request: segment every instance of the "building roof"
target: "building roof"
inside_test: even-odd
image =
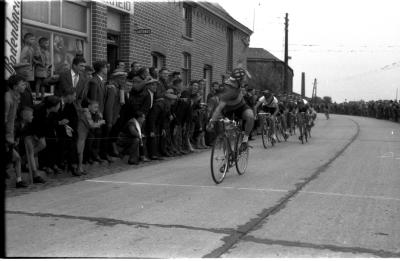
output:
[[[266,50],[262,48],[249,48],[248,51],[247,58],[250,59],[260,59],[267,60],[278,61],[282,62],[282,61]]]
[[[222,6],[217,3],[207,2],[197,2],[195,3],[212,13],[230,24],[236,28],[250,35],[254,32],[252,31],[244,25],[239,22],[231,16],[230,15]]]
[[[261,61],[266,62],[270,61],[275,62],[284,63],[284,62],[276,57],[272,54],[266,50],[262,48],[248,48],[247,57],[247,61],[251,61],[256,62]],[[289,65],[288,67],[292,72],[293,70]]]

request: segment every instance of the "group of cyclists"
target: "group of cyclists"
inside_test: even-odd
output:
[[[209,130],[213,128],[216,121],[222,117],[241,119],[244,124],[244,133],[241,145],[244,149],[248,147],[248,141],[252,131],[253,131],[255,119],[257,119],[257,113],[259,109],[266,113],[270,113],[272,120],[272,139],[276,140],[276,122],[280,122],[287,139],[289,135],[289,130],[294,129],[296,126],[288,126],[296,123],[299,116],[303,113],[308,115],[309,123],[312,127],[316,118],[316,112],[305,99],[279,101],[270,90],[263,90],[261,95],[253,109],[246,103],[241,90],[245,78],[248,72],[241,68],[235,68],[231,75],[224,83],[224,87],[219,96],[219,102],[213,114],[207,127]],[[299,139],[302,140],[304,134],[300,131]],[[293,121],[288,120],[289,116],[293,117]]]

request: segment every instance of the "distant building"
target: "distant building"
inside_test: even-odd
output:
[[[270,53],[266,50],[262,48],[249,48],[247,56],[247,68],[252,77],[249,81],[249,87],[251,88],[263,90],[264,89],[269,89],[276,93],[281,93],[283,89],[284,77],[284,62],[279,59]],[[288,88],[290,94],[293,90],[293,71],[289,66],[288,71]]]

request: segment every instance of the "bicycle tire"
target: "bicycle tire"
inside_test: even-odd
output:
[[[225,138],[226,137],[219,135],[215,140],[212,148],[211,155],[210,163],[211,171],[211,175],[213,180],[216,184],[220,184],[224,179],[226,175],[228,169],[229,163],[229,151],[227,142]],[[219,158],[222,156],[217,155],[218,150],[222,150],[223,158]],[[222,165],[217,164],[217,160],[219,160],[223,161]],[[214,163],[214,159],[216,160]]]
[[[279,143],[283,141],[282,128],[280,124],[277,124],[276,129],[276,134],[277,140]]]
[[[268,133],[268,129],[265,122],[263,125],[262,123],[261,132],[263,146],[266,150],[268,147],[268,139],[269,141]]]
[[[246,150],[242,151],[241,148],[242,142],[242,134],[238,135],[237,135],[235,147],[235,165],[238,175],[243,175],[245,172],[247,168],[249,155],[249,147],[247,146]]]
[[[300,125],[299,127],[300,137],[301,143],[304,144],[304,132],[302,128],[304,127]]]
[[[308,141],[308,127],[306,126],[304,128],[305,134],[304,135],[306,144]]]

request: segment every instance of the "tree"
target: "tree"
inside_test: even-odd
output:
[[[324,102],[328,104],[331,104],[332,102],[332,98],[329,96],[324,96],[323,99]]]

